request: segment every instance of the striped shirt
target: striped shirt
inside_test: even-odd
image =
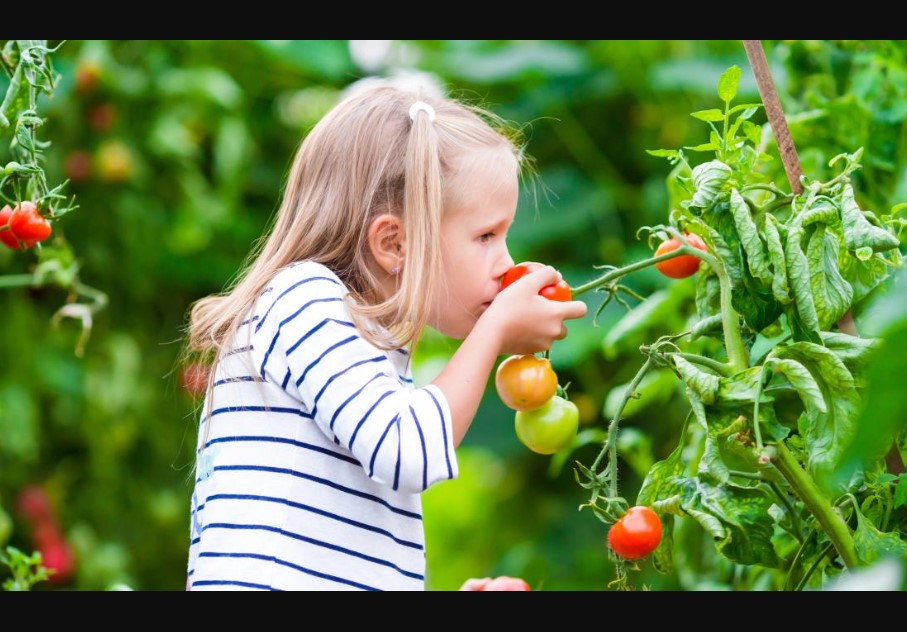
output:
[[[380,351],[356,330],[342,296],[348,291],[336,275],[320,263],[299,262],[281,270],[260,297],[216,369],[212,402],[206,399],[200,420],[195,485],[192,497],[188,572],[191,589],[334,590],[424,590],[425,562],[420,493],[435,482],[457,477],[450,409],[444,394],[434,385],[413,388],[410,357],[406,350]]]

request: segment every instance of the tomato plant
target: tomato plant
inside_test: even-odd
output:
[[[579,413],[577,406],[570,401],[556,394],[540,407],[524,411],[520,411],[515,414],[515,430],[518,438],[524,445],[534,452],[545,455],[553,454],[569,446],[576,435],[578,427]]]
[[[654,266],[665,276],[675,279],[687,278],[699,271],[700,259],[694,255],[681,255],[676,257],[658,262]],[[659,245],[655,253],[656,257],[675,251],[683,245],[678,237],[672,237]],[[707,251],[706,245],[698,235],[691,233],[684,236],[689,245],[702,251]]]
[[[785,163],[785,171],[794,191],[787,192],[771,176],[759,126],[749,121],[763,105],[749,103],[732,106],[741,72],[735,65],[717,83],[723,107],[692,114],[711,126],[710,142],[693,147],[697,152],[714,152],[714,158],[692,167],[682,150],[651,150],[675,165],[669,180],[671,213],[667,223],[647,228],[651,236],[668,234],[651,259],[608,270],[601,278],[573,289],[574,296],[596,289],[615,297],[621,277],[653,265],[670,278],[684,278],[699,271],[695,292],[695,322],[685,331],[639,346],[645,360],[615,409],[600,452],[590,467],[578,463],[577,480],[591,493],[587,506],[610,528],[607,541],[624,559],[637,559],[654,551],[664,530],[666,543],[654,555],[657,570],[671,567],[674,515],[692,518],[714,542],[717,552],[733,564],[785,570],[778,587],[803,587],[817,571],[827,577],[868,564],[892,551],[907,556],[907,541],[900,535],[902,520],[888,518],[899,504],[889,486],[904,469],[898,447],[898,428],[879,429],[871,448],[854,457],[862,404],[862,372],[880,341],[858,337],[851,313],[887,281],[891,269],[904,266],[898,236],[907,223],[894,215],[905,203],[880,216],[860,208],[851,175],[861,168],[862,148],[829,161],[836,170],[826,181],[800,176]],[[622,413],[651,370],[665,368],[680,380],[691,411],[672,453],[649,468],[631,511],[618,489],[617,437]],[[680,248],[682,235],[702,256],[682,255],[656,260]],[[626,570],[617,564],[618,583],[626,581]]]
[[[654,551],[660,543],[662,534],[662,524],[657,514],[650,508],[646,506],[633,506],[609,529],[607,537],[609,545],[615,553],[626,559],[633,560],[642,559]]]
[[[517,264],[505,273],[501,281],[500,290],[503,290],[518,279],[533,271],[545,267],[541,264],[530,262]],[[571,290],[569,286],[565,281],[561,280],[556,283],[543,287],[538,293],[550,300],[563,301],[568,301],[572,300]]]
[[[6,246],[17,250],[30,248],[49,237],[52,231],[51,223],[38,213],[37,206],[32,202],[26,201],[12,209],[7,204],[0,212],[0,227],[7,226],[6,230],[0,232],[0,238]]]
[[[497,369],[495,377],[496,388],[500,398],[505,405],[517,411],[526,411],[540,407],[555,395],[558,383],[556,374],[547,358],[540,358],[530,354],[509,357],[501,362]]]

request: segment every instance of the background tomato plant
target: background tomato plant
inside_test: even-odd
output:
[[[715,78],[733,63],[743,67],[739,99],[759,101],[740,41],[726,41],[69,41],[54,56],[61,78],[52,100],[40,100],[49,180],[58,184],[68,177],[80,208],[54,226],[54,237],[41,254],[0,249],[0,275],[29,274],[49,254],[111,297],[108,307],[96,315],[83,359],[72,353],[81,329],[72,319],[50,325],[67,293],[55,287],[0,289],[0,308],[8,335],[0,337],[0,517],[0,543],[32,551],[29,527],[14,511],[18,490],[40,482],[57,508],[61,532],[78,556],[70,589],[105,589],[121,582],[139,589],[178,590],[184,588],[188,511],[197,404],[184,393],[178,354],[186,310],[193,299],[222,289],[267,224],[298,140],[354,79],[380,73],[411,81],[425,72],[452,89],[482,95],[505,119],[533,123],[529,151],[538,165],[537,185],[525,186],[509,239],[514,260],[551,262],[574,287],[597,276],[593,266],[630,264],[652,254],[636,229],[663,222],[671,207],[666,181],[672,166],[642,150],[688,145],[701,129],[689,113],[714,107]],[[521,576],[536,590],[604,589],[613,574],[600,524],[575,508],[587,498],[572,477],[572,459],[588,462],[596,455],[606,421],[639,365],[639,346],[692,324],[697,276],[673,282],[650,267],[625,281],[645,302],[623,293],[633,317],[615,300],[592,322],[600,297],[590,297],[590,317],[569,324],[570,335],[552,348],[552,364],[579,410],[582,445],[567,461],[528,452],[513,432],[513,412],[498,400],[492,381],[460,454],[460,480],[429,490],[424,499],[430,589],[455,589],[468,577]],[[825,177],[832,156],[864,146],[863,169],[854,176],[862,207],[884,212],[907,191],[906,52],[904,42],[881,41],[768,41],[764,42],[806,174]],[[632,499],[653,462],[670,455],[688,410],[674,374],[664,368],[648,373],[623,423],[620,438],[622,491]],[[658,589],[767,588],[772,577],[758,568],[737,565],[716,554],[710,537],[693,521],[677,519],[672,537],[682,554],[666,576],[644,561],[637,582]],[[895,300],[855,314],[862,334],[882,334],[893,342],[866,369],[868,417],[893,427],[900,423],[907,395],[899,383],[907,324],[907,307]],[[457,344],[430,331],[415,360],[417,380],[428,381]],[[873,448],[871,435],[858,434],[858,450]],[[0,166],[8,162],[8,134],[0,148]]]

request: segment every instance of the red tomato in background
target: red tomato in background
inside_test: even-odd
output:
[[[21,489],[17,497],[17,509],[22,518],[29,521],[40,522],[45,522],[54,521],[53,512],[51,503],[47,494],[43,487],[38,484],[33,484],[25,486]]]
[[[526,354],[507,358],[498,367],[495,377],[495,385],[500,398],[505,405],[517,411],[526,411],[541,407],[555,395],[558,383],[556,375],[548,359]]]
[[[689,277],[697,272],[701,260],[693,255],[682,255],[677,257],[656,263],[656,269],[668,278],[680,279]],[[654,255],[658,256],[669,253],[681,247],[681,242],[677,237],[673,237],[659,244]],[[698,235],[691,233],[684,236],[689,245],[706,253],[707,248],[704,242]]]
[[[540,263],[522,263],[513,267],[504,274],[499,291],[504,289],[515,281],[529,273],[543,267]],[[571,290],[568,284],[563,280],[554,284],[543,287],[540,291],[539,294],[551,300],[562,301],[568,301],[572,300]]]
[[[83,150],[74,150],[65,157],[63,165],[64,172],[67,178],[74,182],[79,182],[87,180],[91,174],[92,160],[92,156],[90,152]]]
[[[181,386],[190,396],[195,397],[203,395],[207,389],[208,377],[208,366],[199,362],[191,362],[183,367],[181,374]]]
[[[656,512],[647,506],[634,506],[610,528],[607,536],[609,545],[614,552],[627,559],[634,560],[643,558],[655,550],[659,545],[662,534],[662,524]]]
[[[36,547],[42,556],[42,565],[51,571],[48,581],[53,584],[66,584],[75,574],[75,556],[69,544],[64,538],[54,523],[47,522],[37,525],[33,536]]]

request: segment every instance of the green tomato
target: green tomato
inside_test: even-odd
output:
[[[537,453],[547,455],[553,454],[569,446],[577,432],[579,415],[577,406],[572,402],[556,395],[540,407],[526,411],[520,411],[515,414],[515,430],[520,441],[531,450]]]

